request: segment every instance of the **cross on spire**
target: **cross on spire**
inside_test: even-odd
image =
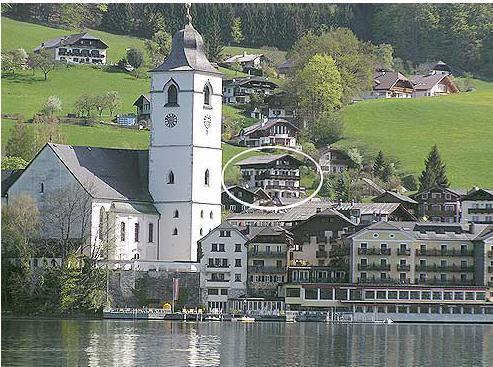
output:
[[[191,26],[192,18],[190,14],[191,3],[185,3],[185,12],[186,10],[185,19],[185,23]]]

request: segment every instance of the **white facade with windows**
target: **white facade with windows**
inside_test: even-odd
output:
[[[206,305],[209,311],[218,312],[227,310],[227,303],[229,299],[236,298],[246,295],[247,287],[247,250],[245,246],[247,239],[236,226],[224,223],[213,230],[200,240],[200,250],[202,257],[200,260],[200,276],[201,302]]]

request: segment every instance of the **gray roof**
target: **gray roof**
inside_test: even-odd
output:
[[[319,199],[313,199],[296,207],[287,210],[285,214],[280,218],[282,222],[291,222],[305,220],[312,216],[325,210],[332,207],[334,203],[327,201],[323,201]]]
[[[250,126],[243,129],[242,131],[243,135],[248,135],[258,130],[265,130],[269,129],[279,123],[285,123],[290,125],[294,130],[299,131],[299,128],[290,122],[285,119],[281,118],[271,118],[266,121],[262,120]]]
[[[408,196],[404,195],[403,194],[391,191],[385,191],[385,192],[372,199],[373,202],[378,202],[380,196],[387,194],[391,195],[400,200],[409,203],[414,204],[418,204],[417,201],[414,200]]]
[[[114,202],[111,206],[111,210],[116,213],[133,214],[148,214],[159,215],[159,213],[152,203],[141,203],[119,202]]]
[[[134,150],[103,148],[82,146],[73,146],[48,143],[46,146],[50,147],[83,187],[88,191],[90,195],[97,198],[121,201],[135,201],[152,202],[152,198],[148,190],[148,150]]]
[[[218,231],[219,230],[232,230],[237,231],[240,235],[240,236],[244,237],[244,238],[246,242],[247,238],[241,231],[239,227],[230,223],[226,221],[222,221],[221,224],[211,230],[204,236],[200,239],[199,238],[199,242],[203,241],[205,239],[214,232]]]
[[[51,48],[67,46],[71,45],[77,42],[81,39],[100,40],[106,47],[108,47],[101,39],[90,34],[86,32],[82,32],[82,33],[66,35],[60,36],[46,41],[34,49],[34,51],[38,51],[42,49],[46,49]]]
[[[394,212],[402,204],[398,203],[341,203],[336,205],[335,209],[343,211],[356,209],[360,210],[360,214],[362,215],[378,213],[379,214],[384,214],[388,215]]]
[[[225,60],[224,63],[231,63],[238,62],[242,63],[243,62],[247,62],[255,60],[257,58],[265,56],[262,54],[246,54],[246,51],[245,53],[237,55],[232,56]]]
[[[377,90],[388,90],[394,86],[398,81],[403,81],[409,83],[409,87],[412,88],[412,84],[407,77],[402,74],[398,72],[392,71],[384,71],[382,72],[376,72],[374,75],[374,80],[375,84],[374,89]]]
[[[242,86],[249,83],[263,83],[265,87],[269,88],[274,89],[278,87],[278,84],[273,81],[272,81],[265,77],[255,76],[245,76],[247,77],[233,78],[224,78],[223,81],[223,86],[227,85],[234,86]]]
[[[176,32],[173,38],[172,45],[172,49],[169,55],[161,65],[150,71],[179,71],[183,70],[187,71],[192,70],[218,74],[222,74],[209,62],[205,54],[203,38],[193,26],[190,22],[183,27],[185,28]]]
[[[16,169],[18,170],[1,170],[1,196],[4,197],[6,196],[8,190],[11,186],[17,179],[22,173],[25,170],[21,169]]]

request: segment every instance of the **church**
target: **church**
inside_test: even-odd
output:
[[[142,270],[159,269],[159,264],[169,262],[197,262],[197,241],[221,223],[221,182],[222,160],[221,137],[222,93],[222,75],[206,58],[202,37],[191,24],[191,16],[187,13],[184,27],[173,36],[171,53],[161,65],[151,71],[150,99],[151,103],[151,129],[149,150],[132,150],[63,145],[48,143],[22,172],[9,182],[4,195],[9,202],[22,195],[29,195],[37,201],[43,217],[43,205],[49,196],[67,187],[77,187],[82,195],[87,195],[91,206],[90,222],[87,228],[90,246],[98,246],[100,242],[111,238],[111,250],[108,257],[116,262],[139,261],[146,265]],[[73,237],[81,237],[76,232]]]

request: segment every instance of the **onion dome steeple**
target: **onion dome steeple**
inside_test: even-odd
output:
[[[184,5],[186,10],[185,17],[185,23],[184,28],[176,32],[172,41],[172,48],[170,54],[161,65],[154,69],[153,72],[160,71],[178,71],[193,70],[211,73],[220,74],[218,70],[214,68],[205,55],[203,38],[192,25],[192,18],[190,14],[190,4],[188,3]]]

